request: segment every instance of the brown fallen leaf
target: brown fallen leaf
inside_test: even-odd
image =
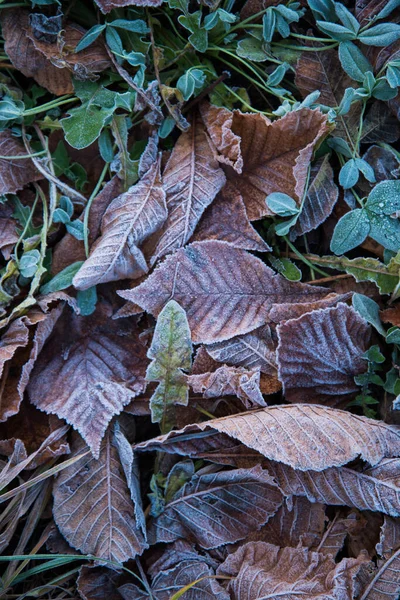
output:
[[[120,296],[138,305],[156,317],[170,298],[176,300],[186,311],[194,343],[211,343],[228,339],[240,334],[246,333],[264,324],[268,319],[268,314],[274,304],[290,299],[292,303],[316,300],[326,295],[326,289],[313,286],[290,282],[274,272],[258,259],[243,250],[237,249],[224,242],[208,241],[193,243],[186,248],[179,250],[165,260],[142,284],[130,290],[118,291]]]
[[[241,140],[239,136],[232,132],[234,113],[223,107],[218,107],[204,101],[200,106],[200,112],[208,134],[215,148],[218,161],[222,163],[231,166],[238,174],[242,173],[243,165],[243,159],[241,153]],[[265,116],[259,113],[248,114],[257,127],[257,123],[263,124],[271,122]]]
[[[281,548],[265,542],[251,542],[242,546],[234,553],[229,555],[225,561],[217,570],[217,574],[232,577],[231,581],[226,582],[226,586],[236,600],[254,600],[280,598],[284,600],[290,600],[298,596],[303,596],[309,600],[325,600],[336,598],[343,600],[352,600],[360,590],[360,586],[357,580],[357,575],[361,568],[369,564],[369,559],[362,555],[357,559],[344,558],[337,565],[331,556],[313,552],[306,548]]]
[[[149,263],[154,264],[159,258],[183,246],[188,242],[205,210],[212,202],[225,183],[225,176],[213,155],[209,140],[199,115],[194,113],[189,131],[181,134],[176,143],[163,173],[163,188],[165,192],[168,212],[168,217],[157,239],[157,244]]]
[[[160,171],[160,159],[155,155],[155,160],[149,170],[143,174],[139,182],[111,202],[103,215],[101,223],[101,235],[92,247],[88,258],[73,279],[73,284],[77,289],[84,290],[97,284],[124,279],[134,279],[146,273],[148,269],[145,258],[139,247],[147,237],[159,229],[167,217],[167,209],[165,203],[165,194],[161,186]]]
[[[22,143],[12,135],[10,130],[0,131],[0,194],[5,194],[14,193],[21,189],[27,184],[42,178],[41,174],[36,170],[31,159],[29,158],[13,160],[13,157],[27,156],[27,153]]]
[[[336,406],[348,401],[359,389],[353,378],[367,370],[367,361],[361,357],[368,348],[371,329],[368,323],[352,308],[342,303],[333,308],[322,309],[307,313],[297,319],[293,319],[280,324],[277,329],[279,340],[277,351],[278,375],[283,384],[285,398],[290,402],[312,402]]]
[[[121,464],[122,460],[113,429],[109,429],[103,439],[97,460],[88,452],[88,448],[78,434],[75,434],[71,445],[73,458],[87,452],[83,458],[61,471],[54,484],[54,502],[53,515],[59,529],[70,545],[86,554],[90,554],[99,558],[121,563],[142,553],[147,546],[137,515],[140,508],[135,502],[127,481],[128,474]]]
[[[121,597],[117,589],[119,574],[110,568],[86,566],[82,566],[80,569],[77,581],[77,588],[81,597],[85,600],[104,600],[105,597],[108,600],[121,600]]]
[[[272,250],[251,225],[248,219],[245,206],[240,193],[236,190],[234,186],[228,182],[221,191],[213,203],[206,210],[197,227],[190,241],[218,240],[227,242],[237,248],[262,252],[268,252]]]
[[[16,222],[12,216],[12,207],[6,204],[1,206],[0,207],[0,250],[6,260],[10,260],[11,253],[16,242],[18,241],[19,237],[16,230]]]
[[[271,123],[266,120],[256,119],[254,114],[233,112],[232,132],[240,138],[241,151],[243,158],[243,171],[241,175],[228,166],[224,168],[227,178],[242,195],[249,219],[256,220],[272,213],[265,203],[266,196],[274,192],[283,192],[294,198],[300,205],[306,184],[309,165],[314,150],[328,134],[330,129],[326,116],[319,111],[305,108],[290,113]]]
[[[370,21],[374,19],[381,10],[385,8],[389,0],[356,0],[355,5],[355,15],[362,28],[367,25],[368,25]],[[399,21],[399,11],[393,11],[390,16],[390,20],[395,22]]]
[[[325,221],[331,213],[339,195],[339,190],[333,179],[333,171],[329,162],[329,156],[328,155],[317,160],[312,166],[310,172],[310,182],[301,212],[295,226],[291,229],[289,238],[293,241],[298,237],[315,229]]]
[[[28,391],[31,402],[41,410],[64,419],[79,431],[90,447],[94,456],[99,457],[100,444],[109,423],[114,415],[119,414],[132,399],[145,389],[144,378],[147,364],[146,349],[139,340],[139,332],[134,320],[112,321],[111,317],[114,308],[105,300],[100,300],[94,313],[89,317],[81,317],[66,309],[56,326],[50,339],[41,353],[31,376]]]
[[[189,384],[195,393],[202,393],[205,398],[220,397],[226,395],[235,395],[242,401],[246,408],[250,408],[254,406],[267,406],[260,390],[260,371],[256,370],[250,371],[242,367],[237,368],[224,365],[213,372],[187,376],[186,379]]]
[[[329,522],[324,533],[319,542],[313,549],[323,554],[328,554],[336,558],[337,554],[342,550],[346,539],[350,533],[353,534],[359,531],[366,523],[365,519],[360,518],[361,513],[353,510],[348,516],[342,517],[339,512],[335,514],[334,518]]]
[[[400,519],[391,517],[385,514],[384,518],[384,522],[381,529],[380,541],[376,548],[378,554],[386,559],[390,558],[400,547]]]
[[[164,452],[175,452],[193,457],[197,456],[197,451],[204,456],[204,448],[208,451],[208,460],[214,454],[218,463],[220,458],[218,444],[221,444],[221,459],[224,455],[224,447],[229,445],[227,436],[271,460],[283,463],[301,471],[322,471],[328,468],[342,466],[357,458],[361,458],[372,465],[377,465],[384,457],[397,457],[400,453],[400,426],[387,424],[366,417],[356,416],[346,411],[315,405],[295,404],[293,405],[273,406],[200,423],[190,425],[182,429],[136,445],[137,451],[152,451],[159,449]],[[248,456],[255,460],[257,456],[250,452]],[[231,461],[226,464],[235,464],[235,460]]]
[[[61,95],[73,92],[72,75],[89,78],[91,74],[102,71],[111,65],[109,58],[102,43],[98,40],[82,52],[75,54],[74,49],[85,33],[85,29],[74,23],[67,23],[63,30],[63,42],[59,47],[58,42],[51,44],[39,41],[35,37],[29,22],[29,11],[20,8],[16,9],[2,10],[2,30],[5,41],[5,50],[14,66],[27,77],[33,77],[37,83],[56,95]]]
[[[314,311],[335,307],[340,303],[350,300],[352,296],[352,292],[345,292],[341,293],[329,293],[324,298],[311,302],[291,304],[293,303],[283,303],[275,305],[271,310],[269,314],[269,317],[272,322],[278,324],[287,320],[300,318],[301,316]]]
[[[384,310],[380,313],[382,321],[386,323],[389,323],[394,326],[400,327],[400,303],[397,303],[392,307]]]
[[[380,568],[373,578],[372,580],[360,597],[360,600],[382,600],[383,597],[386,600],[397,600],[400,592],[400,550],[397,550]]]
[[[322,92],[318,100],[321,104],[332,107],[339,106],[346,88],[356,85],[346,74],[341,67],[337,52],[334,50],[325,50],[327,51],[303,52],[297,63],[296,68],[295,83],[303,98],[309,94],[317,90]],[[339,116],[336,122],[336,127],[333,135],[344,138],[351,145],[353,140],[356,135],[358,130],[360,110],[360,104],[354,103],[347,114]]]
[[[196,475],[178,491],[159,516],[150,522],[148,532],[150,544],[173,541],[179,538],[195,542],[205,549],[216,548],[222,544],[232,543],[246,537],[249,532],[260,527],[277,511],[283,500],[282,494],[272,479],[259,466],[252,469],[242,469],[216,472],[202,475]],[[252,510],[247,509],[252,505]]]
[[[100,0],[94,0],[100,9],[104,13],[109,13],[112,9],[116,9],[121,8],[128,6],[145,6],[156,7],[162,5],[162,0]]]

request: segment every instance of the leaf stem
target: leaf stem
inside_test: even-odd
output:
[[[76,97],[71,95],[67,95],[56,100],[53,100],[45,104],[38,106],[34,108],[23,111],[22,116],[26,117],[50,110],[57,107],[68,103],[77,101],[79,99]]]
[[[301,254],[288,238],[287,236],[282,236],[285,241],[292,251],[296,256],[299,259],[303,262],[311,269],[319,273],[325,277],[329,277],[329,274],[324,271],[323,270],[318,268],[305,258],[305,256]]]
[[[90,256],[89,255],[89,233],[88,226],[90,209],[94,199],[98,193],[101,186],[107,173],[109,165],[106,163],[103,168],[98,181],[91,195],[88,200],[85,210],[84,214],[83,227],[84,245],[86,257]]]

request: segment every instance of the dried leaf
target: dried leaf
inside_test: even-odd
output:
[[[145,348],[140,342],[137,328],[132,320],[111,321],[112,307],[105,301],[98,303],[96,311],[89,317],[80,317],[65,310],[50,339],[41,354],[33,371],[29,385],[29,394],[31,402],[38,408],[48,413],[52,413],[64,419],[80,432],[97,458],[99,454],[101,440],[113,416],[120,413],[125,405],[145,388],[144,378],[146,365]]]
[[[345,518],[338,518],[338,512],[334,519],[329,523],[321,540],[317,546],[316,551],[320,552],[323,554],[331,554],[335,559],[337,555],[342,549],[346,539],[350,533],[357,532],[364,526],[365,522],[364,520],[360,520],[356,511],[354,511]]]
[[[378,571],[360,598],[360,600],[382,600],[383,597],[386,600],[397,600],[400,592],[400,549],[395,554],[384,563]]]
[[[336,50],[325,50],[327,51],[303,52],[296,66],[295,84],[304,99],[309,94],[317,90],[321,92],[318,102],[326,106],[335,107],[339,106],[346,88],[354,86],[354,82],[345,74],[341,66]],[[351,145],[357,134],[359,121],[360,105],[355,102],[346,115],[342,115],[337,118],[334,135],[343,138]]]
[[[271,478],[258,466],[251,469],[241,469],[193,476],[192,480],[183,486],[166,506],[163,513],[149,524],[149,543],[169,542],[179,538],[194,541],[204,549],[216,548],[222,544],[231,543],[244,538],[251,531],[260,527],[276,512],[283,500],[283,496]]]
[[[223,447],[228,444],[226,436],[239,441],[250,449],[254,450],[270,460],[281,462],[301,471],[322,471],[330,467],[341,466],[359,457],[374,466],[384,458],[398,456],[400,452],[400,426],[388,425],[383,422],[355,415],[345,411],[316,405],[296,404],[292,405],[273,406],[192,425],[137,445],[139,451],[152,451],[159,449],[165,452],[174,452],[195,457],[197,449],[201,452],[203,442],[212,448],[218,463],[218,443],[222,445],[221,457],[223,457]]]
[[[104,600],[105,597],[108,600],[121,600],[121,597],[117,589],[117,582],[119,575],[109,568],[92,567],[82,566],[79,572],[79,576],[77,580],[77,588],[81,597],[85,600]]]
[[[121,563],[142,553],[147,546],[144,536],[133,515],[135,509],[120,461],[118,450],[112,430],[108,430],[101,445],[98,461],[90,453],[75,463],[61,471],[54,485],[54,502],[53,515],[58,527],[71,546],[86,554],[90,554],[98,558]],[[72,456],[78,456],[89,449],[76,433],[72,445]]]
[[[101,223],[101,236],[92,247],[89,257],[75,276],[72,284],[78,289],[83,290],[98,284],[128,278],[134,279],[147,272],[146,260],[138,246],[161,226],[167,216],[164,191],[161,186],[160,173],[160,161],[156,160],[138,183],[112,201],[105,212]]]
[[[382,102],[376,101],[372,105],[364,120],[361,139],[362,143],[380,143],[384,142],[391,143],[397,141],[400,135],[400,125],[397,119],[388,108],[386,104]]]
[[[218,240],[227,242],[237,248],[262,252],[271,251],[271,249],[256,231],[249,222],[241,194],[228,182],[221,191],[213,203],[207,208],[196,229],[191,241]]]
[[[243,159],[241,153],[241,138],[232,131],[234,113],[222,107],[217,107],[205,102],[200,107],[200,112],[208,133],[215,148],[218,161],[222,163],[231,166],[238,174],[242,173],[243,165]],[[256,113],[251,116],[255,124],[260,123],[261,126],[270,121],[260,113]]]
[[[67,23],[64,28],[63,43],[58,46],[58,42],[50,44],[36,40],[29,21],[29,10],[17,9],[8,9],[2,12],[2,30],[5,41],[5,50],[16,69],[20,71],[27,77],[33,77],[37,83],[56,95],[61,95],[73,92],[72,74],[88,78],[91,73],[102,71],[110,66],[110,61],[102,44],[97,40],[88,48],[75,55],[74,49],[86,31],[77,24]]]
[[[286,193],[300,203],[305,189],[308,169],[314,149],[330,131],[326,116],[319,111],[305,108],[290,113],[271,123],[256,117],[256,115],[234,111],[232,132],[241,138],[241,151],[243,158],[243,174],[238,174],[230,167],[225,167],[227,178],[242,195],[250,221],[272,214],[265,202],[266,195],[277,191]]]
[[[151,346],[146,356],[152,360],[146,371],[146,379],[150,381],[159,381],[158,385],[150,400],[150,405],[152,421],[160,423],[161,432],[169,431],[175,424],[174,411],[174,405],[181,405],[186,406],[188,402],[188,387],[183,370],[189,371],[191,367],[192,346],[190,332],[185,312],[176,301],[170,300],[159,314]]]
[[[339,195],[339,191],[333,179],[333,171],[329,163],[329,158],[327,154],[326,156],[318,160],[312,167],[310,173],[310,183],[299,218],[290,232],[290,239],[294,240],[298,237],[316,228],[324,222],[331,213]]]
[[[361,26],[363,27],[369,24],[371,20],[373,20],[382,9],[388,4],[389,0],[356,0],[355,5],[355,15]],[[393,17],[393,13],[389,16]]]
[[[207,352],[212,358],[220,363],[225,363],[250,369],[260,369],[261,372],[274,375],[277,371],[276,358],[276,353],[277,341],[273,338],[271,330],[267,325],[250,333],[240,336],[234,337],[228,340],[210,345],[206,347]]]
[[[187,376],[187,381],[195,393],[202,393],[205,398],[220,397],[226,395],[236,395],[248,409],[254,406],[267,406],[260,390],[260,371],[256,370],[250,371],[242,367],[237,368],[224,365],[213,372]]]
[[[100,9],[104,13],[108,13],[114,8],[118,9],[127,6],[147,6],[156,7],[162,5],[162,0],[100,0],[94,0]]]
[[[19,237],[16,230],[16,221],[12,217],[12,207],[7,205],[0,206],[0,250],[6,260],[9,260],[11,255],[12,250]]]
[[[194,343],[211,343],[228,339],[236,335],[246,333],[264,324],[273,305],[289,298],[292,303],[319,299],[327,293],[325,289],[298,283],[293,283],[276,274],[258,259],[242,250],[234,248],[224,242],[211,241],[207,242],[196,242],[167,258],[142,284],[131,290],[119,291],[120,296],[138,305],[157,317],[168,299],[175,299],[186,311]]]
[[[355,310],[342,303],[334,308],[322,309],[308,313],[297,319],[286,321],[278,326],[279,345],[277,350],[278,374],[283,384],[286,399],[291,402],[304,402],[327,403],[334,406],[346,400],[359,389],[354,380],[354,376],[367,371],[367,362],[361,357],[367,349],[370,335],[370,326],[358,314]]]
[[[284,303],[275,305],[271,310],[269,316],[272,322],[279,324],[283,321],[286,321],[290,319],[296,319],[307,313],[321,309],[324,309],[337,306],[339,304],[351,299],[353,293],[349,292],[345,292],[343,293],[330,293],[323,298],[312,302],[298,303],[294,304],[290,303]]]
[[[376,547],[377,553],[386,559],[390,558],[400,547],[400,519],[398,519],[385,515],[383,524],[381,530],[380,540]]]
[[[397,303],[396,305],[381,312],[381,317],[382,321],[386,323],[390,323],[393,325],[400,327],[400,303]]]
[[[331,556],[312,552],[305,548],[283,548],[262,542],[255,542],[243,545],[234,553],[229,555],[225,562],[218,568],[217,574],[234,577],[232,581],[227,584],[228,589],[236,600],[264,600],[278,598],[284,600],[291,600],[299,596],[303,596],[309,600],[326,600],[336,598],[343,600],[352,600],[359,591],[359,585],[356,580],[357,574],[363,564],[367,564],[368,560],[362,556],[357,559],[344,559],[337,565]]]
[[[189,131],[181,134],[174,147],[163,174],[163,187],[165,191],[168,211],[168,217],[158,239],[157,245],[151,260],[152,265],[157,259],[183,246],[188,242],[205,210],[212,202],[225,183],[226,179],[216,160],[213,156],[209,141],[200,118],[195,114]]]
[[[30,158],[13,160],[6,158],[0,158],[0,194],[14,193],[22,189],[25,185],[42,178],[40,174],[35,168]],[[25,156],[27,153],[21,142],[14,137],[10,130],[0,131],[0,155],[6,157]]]

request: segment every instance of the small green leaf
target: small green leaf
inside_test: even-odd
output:
[[[344,189],[348,189],[354,186],[357,182],[359,178],[359,171],[356,160],[353,158],[348,161],[348,162],[344,164],[339,173],[339,183]]]
[[[264,46],[263,41],[255,37],[251,36],[242,39],[238,42],[236,50],[237,55],[248,60],[256,62],[263,62],[268,59],[268,55],[263,46]]]
[[[72,280],[75,275],[79,270],[83,263],[83,261],[79,261],[69,265],[56,275],[49,281],[40,288],[40,293],[44,295],[65,289],[72,285]]]
[[[295,200],[286,194],[279,192],[275,192],[268,195],[266,199],[266,202],[269,209],[276,214],[283,217],[295,215],[299,212],[299,208]]]
[[[40,252],[36,249],[25,252],[19,260],[19,268],[20,272],[23,277],[30,278],[34,276],[37,270],[38,265],[40,260]]]
[[[368,162],[363,159],[359,158],[356,158],[355,161],[356,166],[358,169],[370,183],[375,183],[376,180],[374,171],[372,167]]]
[[[94,25],[80,40],[75,49],[75,54],[83,50],[92,44],[101,34],[106,28],[106,24]]]
[[[356,209],[345,214],[337,223],[330,244],[331,251],[338,255],[343,254],[356,247],[363,242],[368,235],[370,230],[370,223],[366,211],[360,209]]]
[[[76,298],[78,306],[81,316],[89,316],[95,311],[96,307],[97,300],[97,296],[96,285],[85,290],[78,290]]]
[[[191,366],[192,345],[190,331],[185,311],[174,300],[170,300],[159,314],[151,346],[148,352],[148,356],[152,361],[147,369],[146,379],[150,381],[158,381],[159,385],[150,399],[150,407],[153,422],[158,422],[163,433],[170,430],[175,424],[174,413],[174,405],[188,405],[188,387],[183,370],[189,370]]]
[[[366,205],[367,209],[381,216],[386,215],[391,215],[400,210],[400,180],[386,180],[377,184],[371,192],[368,197]]]
[[[186,101],[198,90],[203,86],[206,77],[204,72],[202,70],[195,68],[190,68],[179,78],[176,85],[177,89],[181,92],[185,101]]]
[[[375,327],[375,329],[384,336],[387,334],[382,325],[379,314],[379,306],[375,301],[368,297],[362,294],[356,293],[353,297],[352,303],[355,310],[368,322]]]
[[[343,41],[347,41],[356,39],[357,35],[353,30],[341,25],[334,23],[328,22],[317,21],[317,25],[320,30],[324,33],[328,35],[333,39],[340,42]]]
[[[370,28],[359,34],[358,38],[363,44],[380,47],[387,46],[400,39],[400,25],[393,23],[382,23]]]
[[[400,328],[398,327],[391,327],[388,331],[386,337],[387,344],[388,343],[396,344],[400,345]]]
[[[351,158],[352,157],[352,153],[348,144],[343,138],[335,137],[330,137],[327,142],[328,146],[334,150],[338,153],[341,154],[347,158]]]
[[[149,29],[145,21],[141,19],[136,19],[131,21],[124,19],[117,19],[113,21],[106,24],[115,28],[119,28],[128,31],[142,34],[149,33]]]
[[[78,240],[82,241],[84,238],[84,227],[82,221],[78,220],[74,220],[76,221],[71,221],[65,225],[68,232],[69,233]]]
[[[276,13],[272,10],[272,6],[266,10],[266,11],[263,17],[263,37],[266,42],[269,43],[272,41],[276,26]]]
[[[357,46],[353,43],[349,41],[339,43],[339,58],[343,69],[351,78],[358,82],[362,82],[367,71],[373,71],[373,67]]]
[[[109,133],[108,129],[104,129],[99,137],[98,141],[100,154],[105,163],[110,163],[113,161],[114,157],[113,144],[110,133]]]

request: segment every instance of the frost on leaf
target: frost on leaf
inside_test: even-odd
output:
[[[183,246],[188,242],[205,210],[212,202],[225,183],[225,176],[213,155],[209,140],[200,117],[194,113],[189,131],[181,134],[174,148],[163,173],[163,188],[165,192],[168,211],[168,217],[159,236],[155,250],[151,260],[152,265],[159,258]]]
[[[82,317],[72,314],[66,308],[52,335],[41,353],[33,371],[29,385],[29,396],[32,403],[38,408],[48,413],[52,413],[65,420],[78,430],[90,447],[95,456],[99,455],[101,440],[113,416],[120,413],[125,405],[145,389],[146,350],[139,338],[139,331],[133,320],[127,319],[116,321],[111,320],[112,306],[105,301],[100,301],[96,310],[90,317]]]
[[[242,250],[234,248],[224,242],[209,241],[194,243],[170,256],[140,285],[130,290],[119,291],[120,296],[140,306],[156,317],[169,299],[175,299],[186,312],[194,343],[212,343],[228,339],[255,329],[267,321],[269,312],[274,305],[286,301],[293,303],[311,301],[324,297],[327,293],[327,289],[294,282],[290,282],[269,268],[260,260]]]
[[[98,460],[94,458],[81,438],[76,433],[74,436],[72,458],[84,454],[81,459],[61,471],[55,482],[53,515],[59,529],[70,545],[85,554],[90,554],[102,559],[122,563],[142,553],[147,546],[143,532],[135,517],[136,507],[127,483],[113,429],[109,428],[100,446]]]
[[[241,138],[232,131],[234,113],[225,108],[215,106],[205,102],[200,107],[200,112],[208,133],[216,151],[218,161],[224,164],[231,166],[236,172],[240,174],[243,168],[243,159],[241,153]],[[263,115],[257,113],[251,115],[254,121],[262,124],[269,121]]]
[[[192,363],[191,357],[192,353],[192,347],[190,331],[185,312],[176,301],[170,300],[159,314],[151,346],[147,355],[152,360],[147,369],[145,378],[149,381],[158,381],[159,385],[150,399],[150,405],[152,421],[160,423],[161,432],[169,431],[175,423],[174,412],[174,405],[181,405],[186,406],[188,402],[188,385],[183,371],[189,371]]]
[[[0,158],[0,194],[6,194],[13,193],[21,189],[27,184],[37,180],[42,177],[35,168],[30,158],[13,160],[6,158]],[[11,156],[25,156],[27,152],[21,142],[14,137],[10,130],[0,132],[0,155],[4,157]]]
[[[354,380],[354,376],[366,371],[368,362],[361,357],[367,349],[370,335],[370,326],[358,314],[354,309],[341,303],[337,307],[319,310],[307,313],[299,318],[283,322],[278,328],[279,343],[277,353],[279,377],[283,384],[286,399],[291,402],[304,402],[327,403],[335,406],[346,400],[359,389]]]

